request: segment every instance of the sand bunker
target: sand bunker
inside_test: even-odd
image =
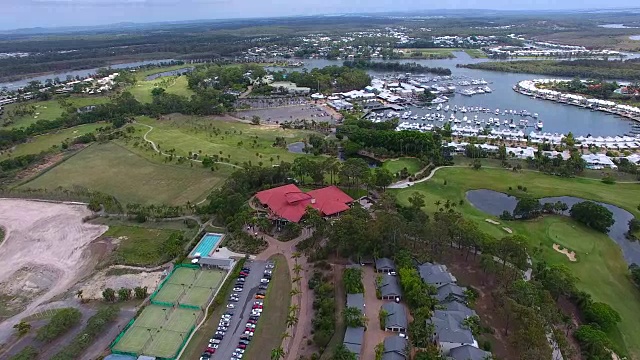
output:
[[[486,222],[496,225],[499,225],[500,223],[494,220],[490,219],[485,219]]]
[[[514,233],[513,232],[510,228],[506,227],[501,228],[506,232],[510,234]]]
[[[573,262],[577,261],[576,256],[574,251],[569,252],[568,249],[564,248],[561,248],[561,246],[557,244],[554,244],[553,247],[554,250],[567,256],[569,260]]]
[[[15,296],[17,289],[22,289],[22,295],[28,297],[20,307],[25,309],[21,313],[0,323],[0,343],[11,333],[11,326],[20,319],[33,313],[39,305],[64,292],[82,277],[90,273],[96,263],[87,248],[91,242],[108,230],[106,226],[83,223],[82,218],[92,213],[83,205],[60,204],[35,201],[10,199],[0,199],[0,224],[6,231],[6,237],[0,246],[0,291],[3,298]]]

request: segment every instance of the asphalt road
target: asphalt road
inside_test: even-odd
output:
[[[239,301],[235,303],[234,314],[230,322],[229,330],[227,332],[218,349],[212,358],[216,360],[229,360],[236,348],[240,340],[240,336],[244,334],[246,324],[249,318],[256,294],[262,278],[266,263],[265,261],[251,261],[244,264],[251,269],[249,276],[246,277],[245,284],[243,291],[239,293]]]

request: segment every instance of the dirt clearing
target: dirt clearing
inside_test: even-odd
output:
[[[39,305],[64,292],[82,277],[90,274],[96,263],[95,256],[89,249],[89,244],[107,230],[107,226],[83,223],[82,218],[92,213],[83,205],[62,204],[34,201],[10,199],[0,199],[0,224],[6,231],[5,239],[0,246],[0,297],[3,301],[0,310],[4,313],[4,317],[0,318],[0,343],[5,341],[12,331],[12,326],[22,318],[34,313]]]

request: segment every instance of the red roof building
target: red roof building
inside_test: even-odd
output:
[[[280,218],[297,223],[304,215],[308,205],[316,209],[324,216],[332,216],[349,209],[349,204],[354,200],[336,186],[332,186],[310,191],[306,194],[293,184],[290,184],[258,192],[256,197],[262,205],[268,208],[270,212]]]

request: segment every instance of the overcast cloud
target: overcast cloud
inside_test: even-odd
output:
[[[538,10],[599,8],[605,6],[609,8],[638,6],[637,0],[609,0],[605,2],[598,0],[450,0],[443,1],[422,0],[0,0],[0,29],[71,26],[101,25],[122,22],[135,22],[139,23],[163,21],[179,21],[184,20],[262,17],[363,12],[406,11],[436,9],[489,9],[512,10],[533,9]]]

